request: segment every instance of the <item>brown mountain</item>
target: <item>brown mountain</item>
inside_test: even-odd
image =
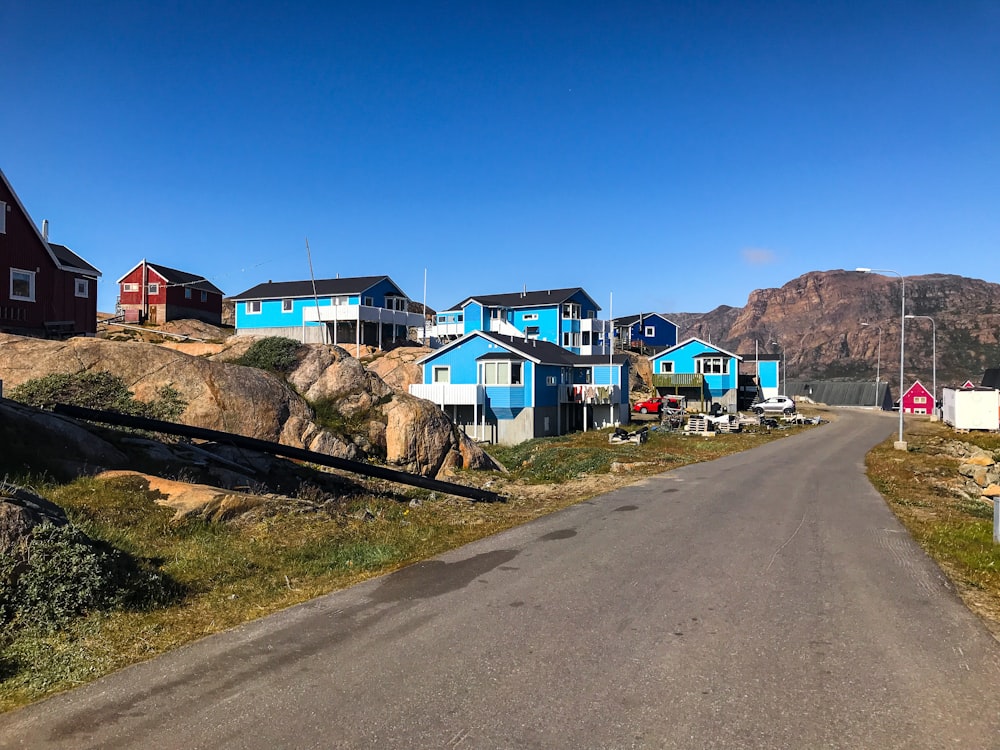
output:
[[[898,387],[900,328],[900,278],[840,270],[807,273],[778,288],[752,291],[744,308],[723,306],[704,314],[682,313],[665,315],[679,325],[679,340],[695,336],[733,352],[752,356],[758,346],[761,353],[785,354],[787,377],[792,380],[813,379],[867,380],[875,378],[881,328],[880,376]],[[937,387],[963,384],[967,379],[979,384],[986,368],[1000,366],[1000,284],[952,275],[936,274],[905,277],[906,314],[931,316],[936,330]],[[930,319],[907,319],[904,371],[907,385],[915,378],[931,387],[934,344]]]

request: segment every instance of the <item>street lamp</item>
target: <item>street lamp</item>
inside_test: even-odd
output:
[[[934,320],[931,316],[923,315],[917,315],[909,314],[904,317],[911,319],[923,318],[931,321],[932,325],[932,377],[933,381],[932,388],[932,395],[934,406],[933,411],[933,415],[937,415],[937,406],[938,404],[936,392],[936,325]]]
[[[876,326],[878,333],[877,362],[875,388],[875,404],[876,409],[879,405],[879,399],[878,388],[880,380],[881,339],[882,335],[882,330],[881,326]],[[864,327],[869,327],[872,325],[867,322],[861,322],[860,325]]]
[[[768,345],[772,344],[781,347],[781,377],[783,382],[780,384],[782,395],[787,396],[787,378],[786,365],[785,348],[778,340],[771,340]]]
[[[902,399],[904,384],[904,358],[905,336],[905,322],[906,318],[905,307],[905,277],[897,271],[885,269],[877,269],[860,267],[855,270],[861,273],[887,273],[899,276],[901,283],[901,322],[900,345],[900,369],[899,386],[900,390],[899,413],[898,440],[893,447],[899,450],[906,450],[907,446],[903,438],[903,406]]]

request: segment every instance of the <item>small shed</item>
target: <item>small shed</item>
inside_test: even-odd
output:
[[[970,430],[989,430],[994,431],[1000,429],[1000,390],[982,387],[971,388],[944,388],[942,393],[943,421],[955,429]]]

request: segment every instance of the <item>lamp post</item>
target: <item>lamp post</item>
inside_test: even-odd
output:
[[[934,320],[931,316],[923,315],[915,315],[909,314],[905,316],[908,319],[915,319],[920,318],[930,320],[932,324],[932,395],[934,407],[932,417],[936,418],[938,401],[937,402],[936,381],[936,325]]]
[[[880,380],[880,370],[881,348],[882,329],[881,326],[876,326],[878,333],[877,360],[876,373],[874,406],[877,408],[879,405],[879,400],[878,387]],[[871,324],[867,322],[861,322],[861,326],[870,328]]]
[[[893,448],[899,450],[907,450],[907,445],[903,438],[903,408],[902,399],[904,384],[904,358],[905,336],[905,322],[906,318],[905,307],[905,277],[900,273],[893,270],[858,267],[856,271],[862,273],[886,273],[899,276],[901,283],[901,300],[900,365],[899,386],[900,390],[898,439]]]
[[[772,344],[781,348],[781,373],[782,383],[780,383],[782,395],[787,396],[787,380],[786,363],[785,348],[778,340],[771,340],[768,345]]]

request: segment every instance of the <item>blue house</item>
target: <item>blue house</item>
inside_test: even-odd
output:
[[[740,356],[714,346],[697,338],[690,338],[650,357],[654,389],[661,395],[673,394],[686,396],[689,403],[700,402],[705,409],[715,402],[728,411],[735,412],[739,405],[739,363],[743,360]]]
[[[620,424],[628,421],[629,359],[623,356],[575,354],[550,341],[476,330],[441,347],[417,362],[423,367],[423,384],[410,386],[410,394],[437,403],[466,434],[477,440],[510,445],[535,437],[550,436]]]
[[[576,354],[587,355],[601,355],[610,352],[610,322],[597,318],[601,308],[582,288],[572,288],[467,297],[456,305],[436,315],[435,324],[427,329],[428,344],[437,345],[476,331],[492,332],[555,344]]]
[[[613,324],[618,345],[623,348],[628,348],[640,350],[657,350],[672,347],[677,343],[677,337],[678,329],[677,325],[659,313],[641,313],[636,315],[625,316],[614,319]]]
[[[237,335],[284,336],[306,343],[320,343],[368,345],[381,349],[393,342],[407,339],[410,327],[424,327],[424,318],[421,313],[409,312],[410,300],[387,275],[310,281],[266,282],[233,297]]]

